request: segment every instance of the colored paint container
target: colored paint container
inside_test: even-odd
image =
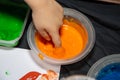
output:
[[[120,63],[113,63],[111,64],[110,64],[101,69],[97,76],[96,75],[96,80],[119,80],[120,78]]]
[[[23,33],[27,19],[29,11],[29,8],[27,6],[26,7],[24,3],[21,3],[21,5],[17,5],[19,4],[14,2],[15,1],[5,0],[1,0],[0,3],[0,7],[1,5],[0,10],[0,45],[3,46],[12,47],[17,45],[19,40],[21,37]]]
[[[31,23],[28,30],[27,37],[28,43],[34,54],[35,52],[36,56],[37,54],[40,61],[41,60],[47,63],[53,64],[56,65],[62,65],[71,64],[81,60],[88,55],[92,48],[93,48],[95,40],[95,32],[93,27],[89,19],[84,15],[80,12],[77,11],[73,9],[68,8],[64,8],[64,19],[63,23],[64,23],[61,28],[60,32],[60,36],[62,41],[62,46],[63,48],[56,49],[51,42],[48,42],[48,45],[46,45],[44,44],[45,40],[41,39],[41,42],[39,42],[40,36],[36,30],[33,23]],[[51,48],[47,51],[51,51],[51,53],[48,53],[48,54],[44,52],[45,51],[40,49],[45,47],[47,50],[48,48],[46,47],[50,47]],[[70,56],[69,53],[71,54],[73,53],[74,55],[74,52],[70,53],[68,48],[68,46],[71,50],[76,51],[75,55]],[[51,55],[53,52],[54,54],[51,57]],[[77,35],[77,37],[74,37],[74,35]],[[38,43],[36,43],[36,40],[38,40]],[[68,52],[64,54],[64,51]],[[62,57],[66,55],[68,57]],[[77,39],[79,41],[74,41]],[[45,45],[43,46],[41,48],[41,45]],[[74,43],[77,42],[78,42],[78,44]],[[65,44],[65,40],[67,40],[66,42]],[[73,36],[74,38],[70,37]],[[67,45],[67,46],[65,45],[66,43]],[[56,56],[57,54],[59,56]],[[82,36],[87,36],[85,37]],[[69,35],[68,33],[69,31]],[[37,38],[36,36],[37,34]],[[54,55],[55,53],[56,55]],[[67,37],[69,38],[66,38]],[[76,46],[77,45],[77,48]]]
[[[103,58],[96,62],[90,69],[88,73],[88,76],[93,77],[97,80],[119,80],[120,78],[120,54],[113,54],[115,55],[110,55]]]
[[[45,55],[51,58],[59,60],[66,60],[74,58],[80,55],[81,55],[82,51],[84,50],[86,45],[87,45],[88,41],[88,35],[86,30],[82,24],[80,23],[78,24],[73,18],[69,17],[69,20],[67,15],[67,17],[65,16],[63,20],[63,24],[60,29],[60,32],[61,44],[62,42],[61,47],[58,48],[54,47],[54,45],[52,41],[53,40],[49,41],[45,40],[37,31],[35,34],[35,43],[38,49],[42,51]]]

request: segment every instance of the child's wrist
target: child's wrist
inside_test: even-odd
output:
[[[25,0],[25,1],[33,11],[36,10],[42,9],[43,8],[47,6],[47,4],[52,4],[52,2],[56,1],[54,0]]]

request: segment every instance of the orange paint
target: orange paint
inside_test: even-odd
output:
[[[42,74],[42,75],[40,79],[41,80],[58,80],[58,75],[55,71],[51,70],[48,70],[46,74]]]
[[[44,58],[40,52],[38,55],[41,60],[44,60]]]
[[[63,21],[63,25],[61,27],[60,31],[60,35],[62,43],[62,46],[59,48],[55,48],[52,42],[53,41],[47,41],[40,36],[38,32],[35,33],[35,41],[36,45],[38,48],[40,50],[45,54],[50,57],[56,59],[68,59],[73,58],[79,55],[84,49],[88,41],[88,37],[87,33],[85,29],[81,23],[77,23],[74,19],[69,20],[65,19]]]
[[[33,72],[30,72],[26,74],[21,78],[18,80],[36,80],[39,75],[40,77],[41,73],[35,71],[31,71]]]

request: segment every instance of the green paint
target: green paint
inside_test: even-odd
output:
[[[1,0],[0,3],[0,40],[7,41],[12,41],[20,37],[21,37],[21,36],[23,32],[24,26],[25,28],[24,23],[24,21],[26,17],[26,15],[28,11],[28,7],[27,6],[26,7],[24,3],[18,4],[20,3],[10,3],[13,1],[9,0]],[[1,42],[0,45],[2,44]]]
[[[5,75],[9,76],[10,74],[11,73],[7,71],[6,70]]]
[[[5,13],[0,13],[0,39],[3,40],[13,40],[19,37],[22,29],[23,24],[22,20],[20,20],[15,17]]]

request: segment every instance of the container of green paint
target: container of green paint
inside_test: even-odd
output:
[[[21,37],[24,31],[24,30],[27,20],[29,12],[29,8],[23,3],[25,2],[16,2],[9,0],[0,0],[0,7],[1,5],[0,10],[0,46],[4,46],[11,47],[16,46],[18,44],[19,40]]]

